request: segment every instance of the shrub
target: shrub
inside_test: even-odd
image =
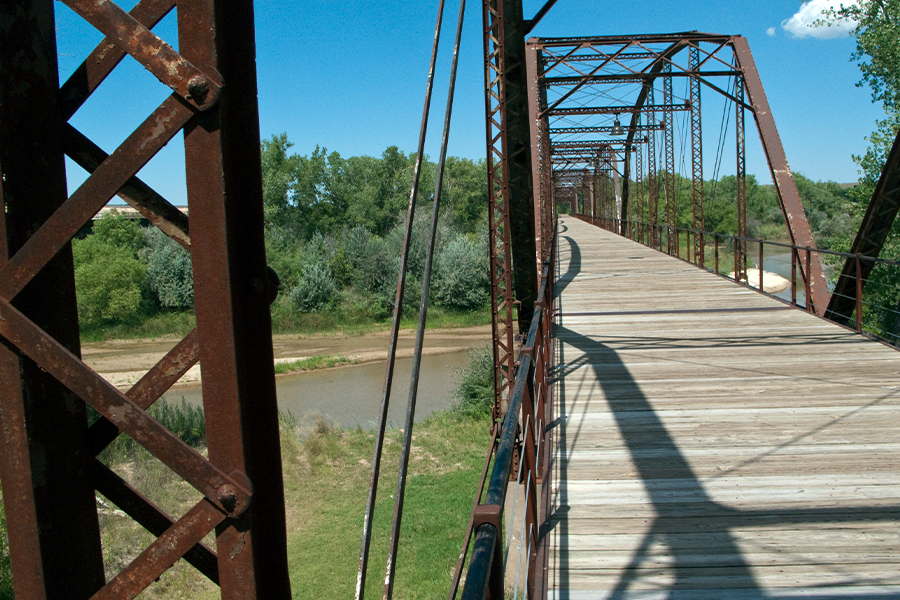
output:
[[[461,309],[470,309],[483,305],[488,296],[487,288],[488,278],[486,257],[479,250],[479,245],[462,235],[458,235],[442,248],[435,260],[435,270],[433,283],[432,296],[438,305]]]
[[[330,268],[322,262],[313,262],[304,265],[301,270],[301,274],[298,282],[291,291],[290,297],[293,304],[300,310],[306,312],[318,310],[327,305],[333,298],[337,290]]]
[[[137,259],[133,250],[103,241],[99,236],[93,235],[83,240],[77,240],[72,244],[75,261],[75,277],[79,318],[86,325],[128,321],[140,314],[142,295],[141,291],[147,269],[145,265]]]
[[[192,265],[190,253],[158,229],[154,227],[146,229],[147,244],[140,254],[147,264],[147,281],[149,288],[162,307],[175,309],[188,309],[193,307],[193,288]]]
[[[455,402],[453,412],[462,416],[473,418],[481,418],[490,414],[494,400],[494,377],[493,354],[490,347],[475,348],[469,351],[469,364],[459,372],[459,384],[454,393]]]

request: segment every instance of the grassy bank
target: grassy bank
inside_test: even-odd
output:
[[[374,440],[372,433],[360,429],[340,430],[322,421],[307,429],[302,429],[288,416],[281,419],[281,442],[284,471],[290,574],[294,598],[353,597],[362,523]],[[395,589],[397,599],[436,598],[446,594],[470,511],[488,440],[488,421],[483,417],[466,416],[458,412],[439,413],[416,426],[411,458]],[[107,450],[103,460],[164,509],[179,516],[201,497],[141,448],[123,442]],[[367,598],[380,598],[402,433],[396,430],[388,432],[374,528]],[[113,576],[154,539],[110,503],[98,495],[98,504],[108,578]],[[181,561],[144,592],[142,598],[191,599],[217,598],[217,587]],[[0,520],[0,599],[12,598],[8,577],[7,548],[4,525]],[[163,416],[182,420],[181,430],[190,432],[197,415]],[[202,438],[192,441],[203,451]]]
[[[278,299],[272,308],[273,334],[326,335],[332,334],[359,335],[389,330],[391,322],[390,318],[375,317],[356,310],[354,305],[341,305],[326,311],[300,313],[291,309],[287,300]],[[117,340],[151,339],[168,336],[184,336],[196,325],[193,311],[179,312],[163,313],[120,324],[97,326],[82,326],[81,331],[81,343]],[[491,324],[490,307],[486,305],[477,309],[465,311],[429,306],[427,329],[470,327]],[[401,318],[401,328],[415,328],[417,323],[417,313]]]

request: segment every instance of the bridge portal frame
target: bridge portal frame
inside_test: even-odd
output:
[[[626,127],[625,147],[637,149],[635,136],[648,128],[640,125],[640,112],[646,112],[650,130],[646,168],[650,218],[654,218],[658,201],[658,177],[653,152],[658,148],[652,128],[656,123],[656,112],[663,111],[663,122],[669,123],[673,110],[694,110],[692,104],[694,93],[699,100],[699,88],[704,86],[735,102],[742,116],[745,109],[753,115],[791,241],[796,245],[815,248],[811,231],[770,110],[760,78],[746,39],[740,36],[693,32],[684,33],[552,38],[530,38],[527,43],[530,50],[538,55],[533,62],[544,66],[533,74],[535,94],[545,95],[544,108],[532,111],[531,120],[541,122],[549,137],[551,151],[561,135],[577,135],[579,130],[607,133],[606,125],[583,122],[577,127],[556,127],[551,118],[578,115],[632,114],[631,122]],[[658,106],[653,104],[654,81],[669,82],[676,77],[689,77],[693,86],[691,97],[682,106],[669,100]],[[828,305],[829,294],[818,257],[814,256],[807,271],[805,266],[800,270],[802,279],[809,284],[814,310],[822,316]],[[623,101],[617,106],[589,106],[584,98],[602,85],[624,86],[629,83],[640,88],[631,101]],[[622,177],[623,197],[622,216],[628,215],[632,192],[630,153],[626,152]],[[692,169],[693,186],[692,201],[695,226],[702,217],[702,204],[701,169]],[[715,83],[718,77],[734,77],[740,80],[746,95],[746,102]],[[692,145],[697,146],[700,136],[700,123],[692,119]],[[690,53],[688,66],[680,65],[674,58],[684,50]],[[667,179],[672,164],[669,144],[664,144]],[[651,227],[650,246],[658,247],[657,233]],[[667,228],[671,230],[674,206],[667,211]],[[746,218],[744,220],[739,236],[746,237]],[[572,98],[580,99],[574,107],[565,103]],[[692,164],[703,159],[692,156]],[[672,135],[666,126],[666,140]]]

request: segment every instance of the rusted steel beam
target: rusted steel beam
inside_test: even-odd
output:
[[[207,497],[226,514],[238,516],[244,512],[250,503],[251,495],[239,470],[227,475],[145,413],[139,406],[94,372],[58,342],[43,331],[5,300],[0,297],[0,334],[43,369],[88,403]]]
[[[63,0],[68,6],[141,64],[161,82],[199,110],[205,110],[216,104],[220,91],[219,76],[213,71],[209,74],[198,68],[152,32],[140,22],[113,3],[105,0]]]
[[[731,40],[738,65],[744,75],[744,82],[760,135],[760,140],[768,162],[792,243],[802,247],[816,248],[797,188],[788,164],[755,62],[746,39],[740,36],[733,36]],[[810,300],[817,315],[824,315],[829,304],[830,294],[824,276],[818,254],[813,254],[811,261],[809,274],[801,266],[801,271],[804,281],[808,281],[811,292]]]
[[[96,459],[90,467],[90,477],[95,489],[148,531],[158,537],[163,535],[176,522],[121,478]],[[198,543],[185,553],[183,558],[213,582],[218,584],[218,566],[216,554],[202,543]]]
[[[140,408],[146,410],[167,390],[183,376],[199,360],[199,342],[196,328],[174,347],[125,394]],[[89,429],[91,454],[96,455],[109,445],[120,433],[117,426],[105,418],[100,418]]]
[[[625,105],[615,106],[577,107],[549,109],[546,111],[548,116],[552,117],[557,116],[571,116],[605,114],[621,114],[630,113],[634,114],[646,109],[651,108],[661,111],[665,110],[674,111],[690,111],[690,104],[686,102],[682,104],[661,105],[650,107],[640,105],[632,106]],[[654,77],[659,77],[658,73]]]
[[[671,73],[671,63],[666,62],[663,67],[663,86],[664,98],[663,119],[665,124],[664,135],[664,146],[665,168],[664,178],[665,186],[665,208],[667,231],[667,247],[669,255],[677,255],[678,248],[677,239],[677,201],[675,190],[674,130],[673,112],[668,107],[673,105],[672,101],[673,97]]]
[[[0,429],[3,433],[0,468],[15,596],[22,599],[86,600],[104,585],[103,561],[94,490],[82,475],[90,458],[86,442],[86,413],[84,403],[4,339],[0,341]],[[61,137],[58,128],[60,109],[53,1],[49,0],[26,0],[0,3],[0,84],[4,96],[0,106],[0,164],[2,184],[0,266],[21,249],[31,234],[66,200],[67,190]],[[80,351],[72,257],[70,246],[64,243],[51,256],[41,272],[25,280],[15,305],[77,355]]]
[[[692,226],[695,231],[704,231],[704,197],[702,135],[701,91],[699,81],[693,77],[690,81],[691,126],[692,188]],[[704,266],[704,255],[703,240],[700,235],[695,235],[693,244],[694,262],[699,266]],[[690,46],[689,51],[690,66],[692,70],[699,69],[699,49],[695,46]]]
[[[528,81],[526,65],[525,35],[522,0],[496,0],[504,3],[503,33],[504,37],[503,52],[502,92],[506,95],[503,115],[505,131],[504,159],[507,163],[509,216],[514,276],[514,291],[517,304],[518,327],[520,335],[528,331],[534,310],[533,306],[538,290],[538,263],[534,225],[534,190],[532,184],[531,143],[528,113]]]
[[[507,124],[505,120],[507,97],[503,92],[506,55],[505,48],[505,3],[501,0],[482,0],[486,132],[488,191],[488,216],[490,235],[489,251],[490,259],[494,382],[494,405],[492,411],[493,422],[498,423],[511,385],[515,362],[514,352],[512,247],[510,239],[509,198],[509,171],[506,151],[507,143]]]
[[[118,600],[135,597],[174,564],[181,557],[201,542],[202,538],[219,525],[226,518],[214,505],[204,498],[191,509],[101,590],[90,600]]]
[[[192,222],[191,233],[196,315],[204,379],[203,394],[210,462],[227,472],[244,472],[253,486],[253,504],[243,516],[216,531],[222,599],[286,600],[291,597],[287,562],[285,513],[269,307],[270,286],[265,259],[261,163],[259,139],[253,3],[249,0],[181,0],[178,7],[179,48],[185,59],[207,73],[220,73],[223,90],[216,109],[199,114],[185,129],[185,142],[188,200]]]
[[[125,182],[116,194],[140,213],[150,223],[158,228],[186,249],[190,249],[189,224],[188,217],[135,175]],[[64,147],[67,155],[89,173],[93,174],[109,157],[106,153],[73,127],[67,124],[64,127]]]
[[[126,55],[125,50],[117,46],[114,41],[107,37],[92,51],[61,88],[61,109],[64,120],[69,120]],[[142,0],[128,13],[131,17],[150,30],[175,7],[175,0]]]
[[[195,112],[189,106],[173,94],[118,148],[73,194],[70,198],[55,211],[28,240],[0,271],[0,296],[9,299],[14,298],[34,275],[63,248],[82,226],[90,220],[125,183],[174,137]]]
[[[874,258],[878,257],[900,210],[900,132],[896,137],[851,248],[850,253],[857,256],[847,258],[831,298],[825,317],[840,323],[848,324],[852,313],[860,301],[859,295],[866,283],[874,265],[874,261],[858,260],[859,256]]]
[[[736,193],[737,235],[735,242],[735,281],[746,281],[748,260],[746,239],[748,235],[747,222],[746,162],[745,133],[745,110],[742,102],[735,103],[736,178]],[[743,78],[738,76],[735,81],[735,96],[743,101],[745,88]]]
[[[546,86],[562,86],[586,83],[600,83],[613,84],[618,83],[652,81],[657,76],[650,73],[626,73],[624,74],[596,75],[585,77],[545,77]],[[675,71],[671,72],[671,77],[689,77],[693,79],[700,77],[730,77],[736,75],[736,71],[725,70],[717,71],[703,71],[694,68],[684,71]]]

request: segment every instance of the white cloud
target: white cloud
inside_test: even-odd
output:
[[[842,5],[856,4],[856,0],[810,0],[803,4],[798,12],[790,18],[782,22],[781,27],[794,37],[812,37],[820,39],[827,39],[834,38],[847,34],[855,28],[857,22],[851,21],[838,21],[829,25],[814,25],[816,21],[823,18],[823,11],[832,8],[838,8]]]
[[[773,37],[776,35],[776,31],[775,27],[769,27],[766,31],[767,35],[771,36],[769,37]]]

